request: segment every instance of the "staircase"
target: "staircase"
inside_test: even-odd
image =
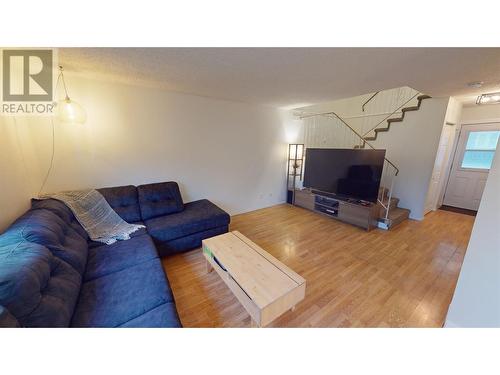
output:
[[[380,209],[378,223],[379,221],[379,227],[386,229],[392,228],[409,218],[410,210],[398,207],[399,198],[391,197],[386,193],[390,190],[386,188],[381,188],[380,196],[379,200]],[[363,135],[363,143],[354,146],[355,149],[364,149],[368,141],[376,141],[379,133],[387,132],[390,130],[391,124],[403,121],[407,112],[416,111],[420,109],[422,101],[431,97],[427,95],[419,95],[417,98],[417,105],[403,108],[401,110],[401,115],[398,117],[393,117],[382,121],[387,123],[385,127],[377,127],[381,124],[377,124],[374,128]],[[368,136],[371,132],[374,135]]]
[[[415,106],[405,107],[401,109],[401,117],[389,118],[386,120],[386,127],[378,127],[379,125],[378,123],[374,128],[363,135],[363,142],[360,144],[354,146],[355,149],[361,149],[365,148],[366,142],[364,141],[373,141],[377,140],[378,134],[382,132],[388,132],[390,129],[392,123],[401,122],[403,121],[406,113],[412,111],[416,111],[420,109],[421,103],[423,100],[431,98],[430,96],[426,95],[421,95],[417,97],[417,105]],[[367,136],[368,134],[373,132],[373,136]]]
[[[389,213],[387,219],[385,218],[386,214],[386,210],[383,206],[379,204],[380,209],[379,214],[378,222],[381,223],[378,225],[384,229],[389,229],[399,224],[405,220],[409,218],[410,210],[398,207],[399,198],[391,197],[390,202],[388,201],[388,197],[385,195],[384,200],[386,204],[388,203],[389,208]],[[387,191],[387,189],[384,190]]]

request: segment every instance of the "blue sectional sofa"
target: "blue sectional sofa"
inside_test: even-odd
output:
[[[147,227],[132,234],[131,239],[108,245],[91,241],[70,210],[61,202],[53,199],[32,201],[32,208],[14,222],[0,237],[0,327],[180,327],[181,323],[177,314],[174,298],[159,257],[199,247],[202,239],[227,232],[230,220],[229,215],[208,200],[202,200],[184,204],[176,182],[166,182],[137,186],[126,186],[98,189],[112,207],[126,222],[143,224]]]

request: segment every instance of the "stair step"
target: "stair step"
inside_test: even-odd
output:
[[[399,122],[403,121],[403,117],[400,117],[396,118],[391,118],[386,121],[389,123],[395,122]]]
[[[390,203],[389,208],[390,206],[390,212],[396,208],[400,200],[399,198],[392,197]],[[385,216],[385,209],[384,207],[380,205],[379,217],[382,218],[386,217]],[[386,204],[386,200],[384,200],[384,204]]]
[[[379,188],[378,196],[379,198],[382,193],[382,191],[384,191],[384,195],[383,197],[384,203],[388,198],[389,189],[381,185]],[[396,199],[395,197],[394,199]]]
[[[396,122],[403,122],[406,112],[419,110],[421,103],[421,101],[432,97],[424,94],[417,97],[418,102],[417,106],[406,107],[402,109],[402,116],[395,118],[389,118],[387,121],[387,128],[378,128],[374,129],[375,136],[364,137],[363,139],[367,141],[375,141],[377,138],[377,134],[381,132],[386,132],[390,130],[391,123]],[[365,144],[361,145],[355,145],[353,149],[361,149],[365,148]]]
[[[415,111],[419,109],[419,106],[413,106],[411,107],[406,107],[402,109],[402,112]]]
[[[390,206],[390,210],[391,209],[397,208],[398,205],[400,200],[399,198],[393,198],[395,197],[391,198]]]
[[[423,94],[425,95],[421,95],[417,97],[417,100],[420,102],[425,99],[428,99],[432,97],[428,95]]]
[[[399,204],[400,199],[395,197],[391,197],[390,203],[389,205],[390,209],[397,208],[398,202]],[[383,202],[384,202],[385,205],[387,202],[387,198],[386,196]]]
[[[396,207],[396,208],[390,210],[388,219],[386,221],[382,218],[378,220],[383,222],[385,221],[389,228],[389,229],[399,224],[405,220],[409,218],[410,210]]]

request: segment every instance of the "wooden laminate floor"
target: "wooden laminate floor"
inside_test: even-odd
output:
[[[286,313],[272,323],[270,327],[441,327],[454,291],[474,220],[472,216],[440,210],[428,214],[422,222],[408,220],[389,231],[375,230],[368,232],[293,206],[284,204],[232,217],[231,230],[238,230],[302,276],[307,280],[306,297],[294,310]],[[181,321],[185,327],[250,327],[250,317],[215,272],[207,274],[201,248],[186,253],[164,258],[163,263],[173,291]]]

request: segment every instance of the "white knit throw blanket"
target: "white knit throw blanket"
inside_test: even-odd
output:
[[[123,220],[111,207],[103,196],[97,191],[92,188],[87,190],[62,192],[58,193],[43,195],[40,199],[48,199],[50,198],[62,201],[73,213],[78,221],[86,231],[91,239],[95,241],[102,242],[109,245],[119,240],[125,240],[130,239],[130,234],[145,226],[144,225],[130,224]]]

